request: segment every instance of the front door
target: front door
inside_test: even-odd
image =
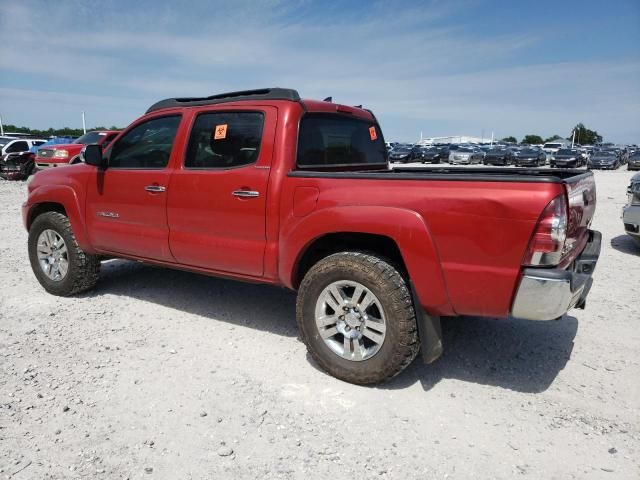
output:
[[[173,261],[168,244],[168,227],[166,217],[167,188],[170,177],[169,160],[172,154],[175,137],[181,118],[178,114],[145,120],[133,126],[113,144],[110,152],[108,168],[94,171],[87,184],[86,222],[92,246],[102,251],[164,261]]]
[[[261,107],[257,109],[210,110],[201,112],[194,119],[182,167],[175,170],[171,176],[167,207],[171,252],[179,263],[219,271],[251,276],[262,276],[266,237],[266,222],[265,215],[268,185],[275,130],[277,110],[273,107]]]

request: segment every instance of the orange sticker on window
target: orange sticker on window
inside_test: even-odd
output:
[[[370,137],[371,141],[375,141],[377,139],[377,135],[375,126],[371,126],[369,129]]]
[[[214,139],[216,140],[225,139],[227,135],[227,131],[228,125],[226,124],[221,124],[223,125],[218,125],[215,127],[214,134]]]

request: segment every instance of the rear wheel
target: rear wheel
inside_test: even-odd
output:
[[[58,212],[46,212],[35,219],[29,231],[28,246],[29,257],[32,269],[37,279],[47,292],[60,296],[69,296],[92,288],[98,280],[100,265],[100,257],[86,254],[78,245],[72,231],[70,223],[66,216]]]
[[[302,339],[312,357],[325,371],[342,380],[357,384],[369,384],[381,382],[395,376],[410,364],[417,354],[420,347],[412,298],[403,276],[387,261],[373,255],[357,252],[343,252],[328,256],[313,266],[305,276],[299,288],[297,303],[297,320]]]

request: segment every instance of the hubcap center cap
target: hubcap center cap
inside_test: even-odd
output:
[[[361,318],[360,317],[357,313],[352,310],[353,311],[351,311],[345,315],[345,321],[347,325],[351,328],[355,328],[360,326],[362,322]]]

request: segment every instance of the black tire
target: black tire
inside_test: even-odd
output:
[[[65,215],[57,212],[47,212],[38,216],[33,222],[29,231],[28,244],[29,257],[32,269],[37,279],[46,291],[57,296],[70,296],[92,288],[97,283],[100,269],[100,257],[95,255],[88,255],[80,248],[73,234],[69,220]],[[40,266],[37,254],[37,244],[38,238],[43,231],[49,229],[55,231],[65,242],[67,249],[68,271],[62,280],[52,280],[44,272]]]
[[[301,337],[310,354],[320,367],[338,379],[355,384],[375,384],[392,378],[408,366],[415,359],[420,347],[416,319],[412,297],[406,281],[396,268],[388,261],[370,254],[359,252],[341,252],[329,256],[316,263],[306,274],[298,291],[296,314]],[[386,317],[386,336],[378,352],[368,359],[360,361],[353,361],[345,359],[333,352],[322,339],[315,321],[315,307],[319,296],[328,285],[339,280],[349,280],[359,282],[367,288],[380,300]]]

